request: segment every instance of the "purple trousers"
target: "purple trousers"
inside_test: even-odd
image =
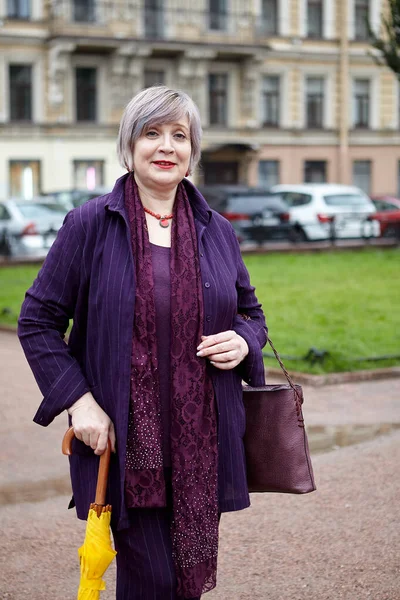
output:
[[[163,508],[133,509],[129,511],[131,524],[130,528],[119,531],[113,531],[115,547],[117,554],[117,581],[116,600],[181,600],[177,595],[177,583],[172,556],[172,545],[170,531],[171,508]],[[198,597],[191,600],[199,600]]]
[[[172,497],[171,468],[167,466],[164,470],[166,486],[167,506],[163,508],[134,508],[129,510],[130,528],[119,531],[113,531],[114,543],[117,554],[117,578],[116,600],[184,600],[177,596],[177,580],[172,555],[172,543],[170,529],[172,514]],[[199,596],[188,600],[200,600]]]

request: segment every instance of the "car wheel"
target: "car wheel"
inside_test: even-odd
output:
[[[0,238],[0,255],[10,258],[13,256],[13,249],[11,240],[10,236],[7,231],[4,231]]]
[[[4,256],[8,256],[9,254],[9,249],[5,232],[4,231],[0,233],[0,255]]]
[[[297,243],[307,242],[308,238],[305,232],[301,226],[297,225],[292,229],[292,230],[289,236],[289,240],[292,242]]]
[[[400,238],[400,227],[393,225],[389,225],[385,230],[382,237],[389,238]]]

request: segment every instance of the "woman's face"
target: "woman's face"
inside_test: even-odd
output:
[[[136,178],[144,185],[150,188],[154,187],[171,188],[178,185],[185,176],[188,169],[191,154],[190,128],[188,119],[185,115],[175,123],[169,123],[152,126],[145,130],[141,136],[135,143],[133,153],[133,168]]]

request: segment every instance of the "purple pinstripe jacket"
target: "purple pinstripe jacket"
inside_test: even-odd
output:
[[[19,320],[18,334],[26,356],[43,396],[43,400],[34,418],[35,423],[45,426],[87,392],[91,391],[96,400],[114,422],[117,442],[117,452],[111,460],[107,502],[112,503],[114,524],[120,529],[128,526],[124,494],[125,455],[129,405],[131,348],[135,298],[135,282],[129,226],[124,206],[124,190],[125,176],[118,179],[111,193],[88,202],[69,213],[32,287],[27,291]],[[195,219],[204,295],[204,335],[233,329],[247,341],[250,353],[238,367],[230,371],[221,371],[209,365],[215,392],[218,412],[219,480],[219,507],[222,512],[243,509],[249,505],[242,437],[245,429],[245,417],[241,389],[242,379],[255,386],[264,384],[264,371],[261,348],[265,345],[267,329],[262,311],[250,282],[233,229],[227,220],[211,209],[196,188],[188,180],[184,181]],[[70,463],[71,479],[78,518],[86,519],[90,502],[94,500],[99,458],[89,448],[75,439]],[[63,339],[71,318],[73,326],[67,345]]]

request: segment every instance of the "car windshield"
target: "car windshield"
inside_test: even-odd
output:
[[[330,206],[353,206],[368,205],[369,203],[368,198],[360,194],[334,194],[330,195],[326,195],[323,197],[326,204]]]
[[[41,204],[39,206],[49,210],[49,211],[54,212],[60,213],[60,215],[64,215],[68,212],[66,208],[62,205],[56,202],[52,203],[47,203]]]
[[[41,204],[37,203],[27,204],[21,204],[16,205],[19,210],[23,216],[28,219],[33,219],[43,217],[48,218],[52,216],[56,216],[61,218],[68,212],[58,205],[52,204]]]
[[[307,205],[311,202],[312,198],[311,194],[304,193],[300,192],[290,191],[281,192],[284,199],[291,208]]]
[[[230,198],[229,201],[228,208],[229,212],[241,213],[246,214],[252,214],[260,212],[271,204],[271,199],[275,200],[277,196],[271,195],[244,195],[242,196],[235,196]]]
[[[89,192],[80,192],[75,194],[73,198],[73,203],[74,207],[77,207],[83,204],[87,201],[100,195],[100,194],[95,192],[91,192],[87,191]]]
[[[398,206],[387,201],[383,200],[377,200],[373,199],[372,201],[378,211],[396,211],[400,210],[400,205]]]

